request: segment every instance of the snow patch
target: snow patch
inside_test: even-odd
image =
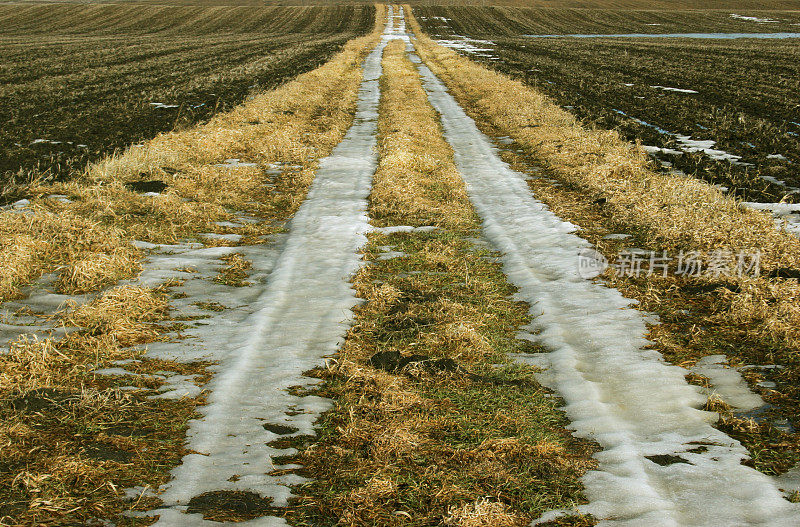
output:
[[[708,395],[716,394],[726,403],[741,412],[748,412],[762,407],[765,403],[761,397],[750,390],[742,376],[737,370],[726,365],[727,359],[726,355],[714,355],[701,358],[690,371],[708,378],[712,388]]]
[[[149,105],[151,106],[155,109],[170,109],[177,108],[180,106],[176,104],[169,104],[158,102],[150,102]]]
[[[40,339],[62,337],[69,333],[77,330],[77,328],[57,326],[57,321],[50,319],[48,315],[70,304],[78,306],[87,302],[93,297],[89,295],[65,295],[54,292],[54,284],[57,278],[56,274],[47,274],[34,281],[28,286],[21,289],[22,299],[4,302],[0,307],[0,353],[4,353],[13,341],[19,339],[23,335]]]
[[[494,54],[495,48],[487,46],[494,46],[495,42],[488,40],[475,39],[462,35],[455,35],[455,37],[450,39],[442,39],[435,41],[440,45],[474,56],[494,59],[498,59]]]
[[[737,14],[729,14],[730,18],[744,21],[748,21],[760,23],[777,23],[780,21],[766,18],[760,18],[752,16],[745,16]]]
[[[652,155],[658,154],[681,155],[685,152],[668,148],[657,147],[655,146],[642,145],[642,149],[646,152]]]
[[[742,202],[741,207],[767,212],[772,215],[777,229],[781,230],[785,229],[788,232],[796,236],[800,237],[800,204]]]
[[[632,120],[637,123],[655,130],[661,134],[672,137],[678,142],[682,152],[688,153],[701,152],[707,155],[713,160],[727,161],[733,164],[741,166],[752,166],[752,164],[741,161],[741,157],[727,152],[726,151],[713,148],[717,143],[712,140],[698,140],[694,139],[690,136],[674,133],[640,119],[630,116],[625,112],[618,109],[611,109],[616,113]],[[651,154],[662,153],[675,153],[675,150],[649,146],[643,148]]]
[[[371,227],[371,231],[383,234],[407,233],[420,232],[432,232],[439,229],[435,226],[422,226],[418,227],[408,226],[390,226],[388,227]]]
[[[655,89],[659,89],[665,91],[676,92],[680,93],[695,94],[699,93],[698,91],[689,89],[685,89],[655,85],[651,85],[650,87]]]

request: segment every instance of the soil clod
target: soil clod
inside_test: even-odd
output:
[[[262,426],[267,430],[278,435],[286,435],[296,433],[299,429],[295,427],[278,424],[266,423]]]
[[[125,187],[134,192],[141,193],[153,192],[160,193],[169,186],[161,180],[148,180],[146,181],[125,182]]]
[[[661,466],[667,466],[678,463],[691,464],[690,462],[684,459],[679,456],[668,454],[663,454],[659,455],[644,456],[649,460]]]

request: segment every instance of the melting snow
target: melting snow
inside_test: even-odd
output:
[[[775,221],[776,228],[780,230],[784,229],[788,232],[800,237],[800,204],[742,202],[741,206],[755,210],[759,210],[771,213]]]
[[[0,348],[7,348],[10,344],[24,334],[41,339],[50,337],[59,338],[76,329],[70,327],[56,326],[57,321],[45,316],[61,309],[69,304],[80,305],[85,303],[92,298],[88,295],[66,295],[53,292],[55,282],[57,278],[55,274],[45,274],[29,286],[22,289],[23,299],[4,302],[0,308]]]
[[[646,152],[652,155],[659,154],[681,155],[685,152],[677,150],[668,148],[657,147],[655,146],[642,145],[642,149]]]
[[[455,38],[437,40],[436,42],[441,45],[455,50],[464,52],[472,55],[494,59],[498,58],[493,55],[494,47],[486,47],[495,45],[493,41],[470,38],[462,35],[456,35]]]
[[[391,226],[389,227],[372,227],[371,231],[383,234],[405,233],[420,232],[429,232],[434,231],[439,228],[435,226],[422,226],[418,227],[408,226]]]
[[[189,279],[183,287],[190,287],[188,298],[238,304],[236,308],[220,312],[188,333],[189,341],[152,345],[148,354],[187,361],[205,356],[219,361],[218,371],[208,386],[208,405],[200,409],[203,417],[191,422],[187,444],[192,451],[173,472],[173,479],[158,493],[165,507],[149,513],[161,515],[157,525],[188,526],[215,525],[198,514],[184,513],[189,499],[205,492],[224,490],[250,491],[273,499],[274,506],[285,506],[290,495],[288,486],[301,483],[303,478],[293,474],[271,476],[274,456],[290,454],[292,450],[273,448],[268,443],[282,436],[264,429],[264,422],[284,423],[297,429],[296,434],[314,434],[313,422],[331,403],[319,397],[294,395],[287,390],[291,387],[310,388],[319,382],[301,374],[320,364],[340,347],[352,317],[351,309],[359,302],[348,280],[362,263],[357,251],[366,241],[367,224],[366,210],[371,181],[377,162],[375,150],[382,50],[390,38],[405,37],[390,23],[380,45],[366,59],[354,124],[328,158],[322,159],[309,193],[290,223],[288,233],[279,246],[196,249],[179,249],[159,264],[145,279],[160,280],[179,272],[174,269],[232,251],[243,252],[253,262],[252,287],[242,288],[240,294],[210,293],[204,280]],[[282,518],[264,517],[241,525],[287,525]],[[390,7],[390,20],[395,20]]]
[[[685,89],[656,85],[652,85],[649,87],[656,89],[660,89],[664,91],[676,92],[680,93],[695,94],[699,93],[698,91],[689,89]]]
[[[640,119],[633,117],[622,111],[617,109],[613,109],[614,112],[630,119],[637,123],[655,130],[663,135],[671,136],[676,139],[683,152],[691,153],[696,152],[701,152],[707,155],[712,159],[723,161],[728,161],[733,164],[741,166],[752,166],[752,164],[741,161],[741,157],[727,152],[726,151],[713,148],[717,143],[712,140],[695,140],[690,136],[674,133]],[[644,150],[652,154],[660,153],[675,154],[675,150],[650,146],[645,146]]]
[[[174,104],[167,104],[159,102],[150,102],[149,104],[155,109],[167,109],[178,108],[179,106],[180,105]]]
[[[59,202],[67,204],[74,202],[68,198],[68,196],[60,194],[52,194],[47,196],[48,199],[52,199]]]
[[[755,22],[762,23],[777,23],[780,21],[766,18],[761,18],[750,16],[745,16],[737,14],[729,14],[730,18],[738,19],[738,20]]]
[[[419,68],[431,102],[440,113],[442,125],[476,210],[483,219],[484,233],[504,255],[504,269],[510,281],[519,288],[518,298],[529,302],[534,320],[528,331],[553,352],[547,354],[549,385],[561,393],[575,435],[595,439],[604,449],[596,455],[600,467],[583,478],[589,504],[579,508],[602,519],[600,525],[658,526],[797,525],[800,506],[787,502],[769,477],[741,464],[748,453],[739,443],[710,425],[716,415],[699,410],[706,398],[683,378],[687,370],[665,363],[657,351],[646,349],[646,322],[642,314],[629,307],[632,302],[615,290],[578,277],[577,253],[590,247],[589,243],[572,234],[576,227],[559,219],[533,197],[523,175],[512,170],[498,156],[496,150],[427,67]],[[688,462],[661,466],[645,457],[664,454],[679,455]],[[706,452],[690,452],[698,441],[708,446]],[[555,511],[542,517],[543,521],[558,515]]]
[[[216,225],[221,227],[236,228],[242,227],[242,224],[228,221],[218,221],[220,222],[215,222],[215,226]]]
[[[752,164],[742,162],[741,157],[727,152],[726,151],[713,148],[717,143],[712,140],[696,140],[689,136],[678,134],[672,134],[683,148],[682,150],[689,153],[696,152],[701,152],[709,156],[713,160],[728,161],[733,164],[743,166],[752,166]]]
[[[736,369],[726,366],[727,359],[726,355],[712,355],[700,359],[690,371],[708,378],[712,387],[710,393],[716,394],[726,403],[741,412],[748,412],[762,407],[765,403],[761,397],[750,390],[740,373]]]

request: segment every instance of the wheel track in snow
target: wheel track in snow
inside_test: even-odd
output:
[[[496,149],[449,93],[443,83],[414,55],[429,99],[440,115],[442,126],[477,213],[482,218],[485,236],[503,253],[504,270],[510,282],[519,288],[518,298],[531,304],[530,339],[544,344],[552,352],[538,357],[538,364],[548,367],[543,382],[560,393],[576,436],[595,439],[604,449],[596,455],[600,467],[583,478],[589,503],[579,509],[601,519],[600,525],[669,526],[800,525],[800,507],[785,500],[771,478],[740,463],[749,456],[739,442],[710,426],[717,416],[699,409],[706,401],[697,388],[685,383],[686,370],[666,364],[658,352],[646,349],[646,320],[620,292],[578,276],[578,254],[591,244],[572,233],[576,227],[558,218],[533,197],[523,174],[514,171],[500,159]],[[676,455],[687,461],[661,466],[645,456]],[[542,522],[560,515],[560,510],[543,515]]]
[[[331,405],[328,401],[314,396],[299,397],[286,391],[291,387],[309,388],[318,383],[302,373],[322,364],[325,357],[333,355],[341,344],[352,321],[352,308],[359,302],[349,281],[363,261],[357,251],[366,243],[366,232],[370,229],[366,212],[373,174],[377,168],[376,138],[382,51],[389,40],[397,37],[390,22],[379,45],[365,59],[355,118],[343,141],[321,162],[307,196],[288,226],[289,232],[261,293],[254,299],[250,315],[237,326],[214,328],[221,332],[208,341],[225,343],[218,372],[208,386],[208,404],[200,409],[202,417],[190,422],[187,447],[192,451],[172,473],[172,480],[161,488],[158,495],[164,506],[146,514],[161,516],[156,525],[193,527],[220,523],[204,520],[201,514],[185,512],[191,499],[205,493],[221,491],[245,491],[272,499],[272,506],[285,507],[290,494],[289,486],[304,481],[297,475],[269,475],[276,468],[297,468],[276,466],[271,459],[293,452],[268,446],[275,439],[314,433],[314,420]],[[281,517],[264,516],[239,525],[275,526],[287,524]],[[297,431],[282,436],[264,429],[267,422],[292,427]],[[285,412],[300,402],[305,412],[291,417]]]

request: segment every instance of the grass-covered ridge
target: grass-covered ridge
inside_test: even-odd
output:
[[[480,242],[480,223],[473,211],[432,107],[428,103],[416,69],[405,56],[403,42],[393,42],[385,49],[379,124],[380,157],[368,213],[376,227],[409,226],[432,227],[436,230],[371,234],[364,256],[369,263],[355,278],[356,291],[365,299],[342,350],[332,365],[315,373],[327,381],[320,393],[334,400],[336,408],[323,417],[319,441],[297,457],[313,482],[295,490],[300,495],[288,515],[298,525],[525,525],[546,510],[573,505],[582,499],[579,478],[592,465],[590,445],[570,438],[556,401],[533,377],[534,369],[509,363],[508,353],[524,352],[531,344],[516,338],[517,329],[528,321],[527,306],[512,299],[514,290],[506,281],[494,254]]]

